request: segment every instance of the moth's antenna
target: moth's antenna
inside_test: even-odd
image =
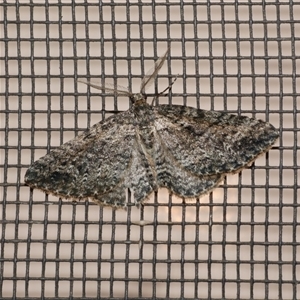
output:
[[[168,49],[163,56],[158,59],[155,63],[154,67],[149,70],[142,80],[140,87],[140,92],[141,94],[145,94],[146,87],[149,87],[154,81],[159,71],[163,65],[166,59],[169,52],[169,49]]]
[[[171,90],[173,85],[177,79],[179,75],[178,73],[177,75],[174,79],[170,85],[157,95],[154,97],[151,103],[151,106],[153,106],[155,100],[159,98],[159,97],[163,95],[164,96],[168,95],[163,93],[167,92],[165,91],[169,91]]]
[[[132,93],[125,89],[127,88],[119,86],[114,86],[110,84],[100,85],[99,84],[88,81],[82,80],[78,80],[78,82],[83,83],[99,90],[111,92],[117,96],[125,96],[132,97],[133,95]]]

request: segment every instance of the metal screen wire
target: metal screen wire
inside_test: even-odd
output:
[[[299,239],[299,133],[300,1],[129,1],[3,1],[0,5],[2,13],[1,29],[1,187],[3,196],[0,203],[2,212],[1,229],[0,299],[249,299],[300,299]],[[170,103],[249,116],[268,121],[280,130],[280,138],[272,149],[239,174],[228,176],[222,184],[209,195],[193,201],[184,201],[169,194],[165,188],[158,191],[139,209],[131,205],[127,211],[99,207],[89,202],[71,203],[26,187],[23,181],[25,172],[31,163],[99,121],[129,108],[129,99],[109,95],[81,84],[76,80],[91,78],[128,87],[137,93],[142,76],[169,47],[170,52],[154,86],[148,92],[154,94],[166,88],[178,73],[178,79],[168,96],[159,98],[158,104]]]

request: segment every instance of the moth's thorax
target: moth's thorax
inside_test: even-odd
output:
[[[147,150],[147,151],[153,148],[153,144],[155,143],[154,136],[154,125],[155,115],[152,106],[149,105],[146,101],[145,97],[135,102],[134,103],[132,109],[134,115],[135,121],[135,123],[136,133],[140,142],[144,145]],[[139,93],[135,95],[138,97]]]
[[[146,97],[142,98],[133,103],[132,112],[133,110],[134,117],[136,121],[137,126],[142,127],[140,128],[146,127],[153,124],[155,117],[154,112],[152,106],[150,106],[146,101]],[[138,94],[137,94],[135,95],[140,95]]]
[[[152,152],[153,149],[156,141],[155,140],[155,131],[153,126],[148,126],[143,128],[139,127],[138,130],[138,132],[140,140],[143,144],[149,153]]]

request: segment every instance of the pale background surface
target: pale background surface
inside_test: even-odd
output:
[[[300,246],[298,184],[299,166],[299,133],[300,1],[267,1],[263,6],[261,2],[235,1],[218,2],[162,1],[130,1],[130,5],[122,1],[103,1],[100,7],[98,1],[59,1],[49,1],[47,7],[39,1],[27,2],[4,1],[0,7],[6,23],[2,23],[1,52],[1,131],[2,138],[1,157],[3,199],[0,203],[2,212],[1,267],[2,284],[0,299],[58,299],[89,299],[93,298],[130,299],[152,298],[219,299],[300,299],[299,283],[300,279],[299,254]],[[170,55],[159,75],[155,89],[162,91],[176,74],[180,74],[172,90],[173,96],[158,99],[161,104],[168,102],[207,109],[223,110],[267,120],[280,130],[281,135],[275,147],[256,161],[255,165],[238,175],[231,176],[211,194],[198,201],[183,202],[162,189],[140,210],[134,207],[126,211],[115,211],[110,208],[101,208],[91,203],[69,203],[24,186],[23,179],[26,170],[32,162],[95,123],[117,111],[128,110],[129,100],[123,97],[101,96],[101,92],[77,83],[77,79],[91,77],[129,87],[138,92],[141,77],[165,51],[169,46]],[[141,218],[151,222],[146,226],[133,225]]]

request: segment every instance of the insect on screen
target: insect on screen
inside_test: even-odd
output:
[[[299,87],[300,1],[268,1],[264,2],[238,1],[87,1],[4,1],[0,5],[3,17],[1,42],[1,158],[3,199],[1,199],[1,276],[0,299],[299,299],[299,202],[298,198],[299,150]],[[83,160],[77,141],[67,152],[68,161],[63,161],[60,146],[76,137],[81,137],[103,147],[89,147]],[[153,130],[139,122],[139,135],[130,118],[125,117],[133,110],[135,117],[153,121]],[[108,206],[99,206],[92,201],[73,201],[62,199],[75,193],[80,198],[90,198]],[[146,90],[139,95],[141,80],[145,77]],[[121,122],[127,125],[127,135],[121,132]],[[153,67],[159,56],[165,64]],[[126,203],[127,209],[114,209],[120,204]],[[136,208],[135,201],[145,199],[144,203]],[[114,169],[120,157],[127,159]],[[37,172],[46,168],[45,178]],[[97,186],[99,194],[89,194]],[[242,152],[236,152],[237,140]],[[159,139],[162,146],[151,143]],[[79,81],[94,82],[87,86]],[[73,178],[81,174],[80,182]],[[197,141],[191,138],[192,133],[197,136]],[[106,139],[98,137],[106,132]],[[138,160],[142,154],[148,159]],[[94,166],[98,158],[102,164]],[[115,146],[108,151],[107,144]],[[180,137],[180,144],[173,136]],[[104,180],[92,180],[96,176]]]

